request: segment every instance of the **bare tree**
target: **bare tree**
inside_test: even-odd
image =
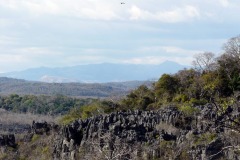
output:
[[[194,56],[195,60],[192,63],[195,68],[201,72],[205,71],[209,71],[214,70],[216,65],[215,64],[215,57],[214,53],[210,52],[203,52],[205,53],[200,53]]]
[[[110,133],[104,133],[104,135],[103,135],[98,138],[92,138],[90,141],[88,146],[91,152],[86,153],[84,156],[85,159],[92,160],[130,160],[133,155],[133,149],[131,145],[125,142],[118,140],[116,140],[114,136]]]
[[[234,37],[230,39],[227,43],[224,44],[223,48],[225,52],[225,54],[229,55],[239,61],[240,61],[240,35],[235,37]]]

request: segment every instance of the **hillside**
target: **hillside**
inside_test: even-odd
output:
[[[124,64],[117,64],[107,63],[97,64],[81,65],[69,67],[53,68],[42,67],[40,68],[33,68],[22,71],[16,72],[4,73],[0,74],[0,76],[5,77],[9,77],[13,78],[29,80],[33,81],[54,82],[79,82],[98,83],[115,82],[134,81],[136,80],[143,81],[151,79],[156,79],[164,73],[175,73],[179,70],[187,67],[171,61],[167,61],[163,63],[158,65],[146,65]]]
[[[137,81],[123,82],[101,83],[50,83],[38,82],[22,80],[3,77],[1,77],[0,80],[0,94],[5,95],[13,94],[26,95],[30,94],[37,95],[63,95],[67,96],[84,97],[100,97],[118,96],[120,97],[129,93],[129,91],[134,89],[143,84],[150,86],[152,82],[148,81]]]
[[[152,160],[167,160],[171,159],[176,160],[213,160],[226,159],[237,160],[240,158],[239,147],[239,122],[240,113],[238,109],[239,102],[235,105],[229,106],[227,110],[222,112],[218,110],[217,106],[211,104],[202,106],[196,106],[195,111],[190,114],[185,111],[181,111],[175,107],[166,107],[156,111],[142,111],[138,110],[132,111],[131,110],[114,112],[110,114],[102,114],[84,119],[79,119],[68,125],[61,127],[52,123],[42,122],[33,122],[27,133],[23,136],[17,136],[15,140],[14,135],[0,135],[0,148],[3,149],[6,147],[4,153],[0,153],[0,159],[8,160],[15,159],[24,159],[28,160],[37,158],[42,159],[67,160],[77,160],[81,159],[86,160],[112,160],[116,159],[123,160],[131,159]]]
[[[176,160],[221,160],[225,159],[238,160],[240,159],[240,91],[240,49],[239,45],[240,37],[231,38],[225,46],[225,53],[216,58],[212,52],[201,53],[195,56],[195,68],[181,70],[174,74],[164,74],[150,87],[145,85],[141,85],[120,100],[106,99],[88,100],[84,102],[80,101],[73,97],[69,98],[59,95],[54,98],[50,97],[41,97],[12,95],[4,97],[0,100],[4,109],[14,111],[22,109],[30,113],[35,106],[33,99],[41,98],[43,101],[35,101],[49,109],[49,105],[53,107],[51,113],[57,107],[68,112],[60,118],[57,125],[44,122],[33,121],[32,126],[20,131],[28,130],[26,134],[15,139],[14,135],[6,133],[0,136],[0,149],[5,152],[0,152],[0,159],[36,159],[37,156],[41,159],[67,160],[70,159],[75,160],[79,159],[88,160],[126,160],[130,159],[149,160],[167,160],[171,159]],[[12,80],[24,85],[25,81],[18,80]],[[45,107],[36,107],[44,110],[40,113],[45,113]],[[7,83],[9,79],[3,79],[3,83]]]
[[[89,118],[85,120],[77,120],[73,123],[62,128],[61,132],[54,142],[53,153],[55,159],[102,159],[119,159],[123,160],[127,159],[158,160],[164,159],[165,160],[173,159],[178,160],[206,160],[229,159],[236,160],[240,158],[239,147],[239,124],[238,122],[240,115],[238,108],[239,103],[228,107],[226,111],[221,112],[213,105],[196,106],[195,111],[191,113],[180,111],[175,107],[169,107],[163,108],[157,111],[142,111],[138,110],[132,111],[121,111],[112,113],[108,115],[100,115]],[[91,153],[89,154],[90,149]]]

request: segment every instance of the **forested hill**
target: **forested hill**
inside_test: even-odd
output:
[[[122,96],[127,94],[130,90],[134,89],[143,84],[150,86],[152,82],[148,81],[133,81],[125,82],[103,83],[51,83],[35,82],[9,78],[4,77],[0,77],[0,94],[4,95],[15,94],[25,95],[29,94],[38,95],[63,95],[67,96],[84,97],[100,97],[98,98],[113,96]]]

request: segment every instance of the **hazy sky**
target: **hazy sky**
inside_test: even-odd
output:
[[[222,52],[221,46],[230,38],[236,36],[240,33],[240,0],[0,0],[0,72],[5,72],[43,66],[52,67],[58,67],[107,62],[114,63],[153,64],[158,64],[166,60],[176,61],[182,64],[190,65],[194,54],[206,51],[211,51],[218,54]],[[122,6],[121,2],[126,2]]]

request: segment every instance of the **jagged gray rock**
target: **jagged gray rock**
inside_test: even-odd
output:
[[[239,111],[230,107],[222,114],[218,114],[217,108],[210,104],[203,106],[197,106],[200,112],[195,115],[186,115],[178,110],[176,107],[169,107],[156,111],[142,111],[138,110],[134,111],[120,111],[106,115],[100,115],[89,118],[85,120],[78,120],[73,123],[62,128],[60,135],[56,139],[54,147],[53,159],[71,159],[73,160],[78,159],[81,153],[81,159],[95,159],[83,152],[83,150],[92,153],[92,156],[96,155],[98,150],[103,151],[108,151],[111,158],[116,151],[120,156],[115,159],[132,159],[138,157],[137,159],[151,159],[155,158],[170,159],[210,159],[225,158],[240,159],[240,154],[227,149],[223,150],[225,146],[236,146],[240,144],[236,141],[230,142],[228,136],[233,133],[225,126],[230,124],[228,120],[229,115],[234,118],[239,117]],[[171,150],[173,155],[168,154],[168,150]],[[125,151],[125,155],[120,153]]]
[[[14,134],[6,134],[8,135],[1,134],[0,137],[0,147],[4,147],[7,146],[15,148],[16,146],[15,138]]]

